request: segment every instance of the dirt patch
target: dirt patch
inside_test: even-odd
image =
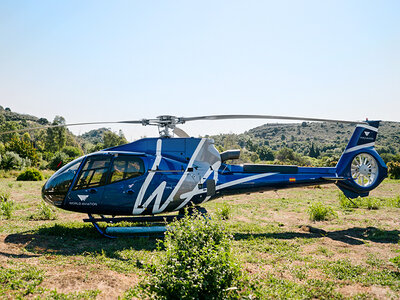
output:
[[[101,292],[96,299],[117,299],[127,290],[132,287],[136,286],[139,281],[139,277],[134,274],[121,274],[111,270],[104,269],[101,265],[79,266],[70,264],[64,266],[62,271],[53,268],[46,270],[46,277],[41,286],[50,290],[56,289],[58,293],[72,293],[78,291],[99,289]]]

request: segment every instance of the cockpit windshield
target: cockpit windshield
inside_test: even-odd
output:
[[[57,206],[61,205],[64,199],[80,165],[82,162],[83,158],[79,158],[71,162],[59,170],[54,174],[51,177],[46,183],[43,188],[42,192],[42,196],[44,200],[52,204]]]

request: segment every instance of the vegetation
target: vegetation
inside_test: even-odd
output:
[[[57,219],[57,215],[53,208],[52,208],[48,205],[42,200],[38,206],[37,207],[36,212],[29,217],[29,219],[34,220],[53,220]]]
[[[12,216],[14,209],[14,202],[10,199],[10,195],[8,192],[0,191],[0,215],[4,216],[6,219],[10,219]]]
[[[224,220],[228,220],[230,217],[231,213],[231,209],[229,205],[225,202],[224,202],[220,208],[218,208],[216,212],[219,219]]]
[[[346,124],[326,123],[312,123],[304,122],[300,124],[266,124],[250,130],[242,134],[223,134],[215,136],[211,136],[215,141],[217,147],[221,152],[230,149],[241,149],[241,158],[238,162],[268,163],[287,164],[297,164],[307,166],[335,166],[339,158],[347,144],[354,129],[353,125]],[[377,142],[377,150],[387,164],[391,161],[400,163],[400,146],[398,138],[400,135],[400,124],[387,122],[383,122],[380,127]],[[393,169],[389,169],[390,175]]]
[[[42,181],[44,178],[41,172],[38,170],[34,168],[29,168],[19,174],[16,180],[19,181]]]
[[[242,274],[240,266],[236,260],[232,257],[230,243],[232,242],[230,234],[219,224],[195,214],[174,222],[170,225],[170,229],[166,234],[159,249],[165,248],[164,254],[159,257],[151,268],[152,275],[144,287],[149,296],[154,296],[159,299],[225,299],[238,298]]]
[[[310,220],[315,221],[320,221],[327,220],[331,218],[336,217],[337,215],[333,209],[331,207],[327,206],[321,202],[315,202],[310,205],[309,210],[309,214]]]
[[[10,296],[15,299],[17,298],[22,299],[22,297],[28,296],[36,291],[38,286],[43,280],[43,272],[32,266],[20,265],[13,268],[5,268],[0,265],[0,296],[7,298]]]
[[[304,122],[300,124],[267,124],[250,130],[242,134],[223,134],[216,136],[212,136],[219,151],[223,151],[231,149],[241,149],[241,158],[236,162],[268,163],[279,164],[294,164],[304,166],[335,166],[347,143],[355,127],[348,124],[324,123],[312,123]],[[105,127],[85,133],[78,137],[74,135],[65,127],[56,127],[22,133],[5,134],[0,136],[0,169],[9,170],[20,170],[31,166],[39,168],[56,170],[81,155],[127,143],[122,131],[115,133]],[[385,122],[381,124],[377,142],[377,150],[388,165],[390,177],[396,179],[400,178],[400,149],[398,137],[400,133],[400,124],[396,123]],[[0,107],[0,131],[37,127],[43,125],[61,125],[67,123],[62,116],[56,116],[52,123],[45,119],[16,113]]]
[[[387,165],[388,169],[388,173],[390,178],[396,179],[400,179],[400,162],[394,161],[389,161]]]
[[[27,132],[7,134],[0,136],[0,169],[9,170],[19,170],[30,167],[37,167],[43,169],[48,169],[56,170],[81,155],[102,149],[127,143],[126,139],[121,131],[117,134],[106,128],[95,130],[78,137],[74,136],[66,127],[55,127]],[[5,131],[35,127],[39,127],[42,125],[61,125],[66,123],[62,116],[56,116],[52,123],[44,118],[39,118],[32,116],[15,113],[8,109],[4,109],[0,107],[0,131]]]
[[[336,186],[324,185],[318,188],[299,188],[236,196],[229,196],[203,204],[216,224],[228,234],[231,259],[239,266],[243,277],[227,297],[237,294],[244,299],[397,299],[400,289],[399,247],[400,233],[397,222],[400,211],[400,180],[386,179],[369,197],[352,200],[358,207],[342,208]],[[151,237],[108,239],[100,237],[91,224],[82,222],[83,214],[69,212],[50,207],[59,216],[53,220],[46,212],[49,207],[42,202],[40,194],[43,182],[31,181],[15,181],[19,172],[11,170],[3,173],[0,183],[0,191],[5,192],[5,199],[13,200],[13,215],[8,219],[2,214],[0,220],[1,251],[4,257],[0,270],[0,299],[11,299],[132,299],[143,299],[144,295],[139,283],[154,276],[168,248]],[[338,216],[321,222],[309,221],[308,208],[314,202],[322,202],[324,207],[331,207]],[[220,213],[225,207],[229,207],[229,219],[220,220]],[[376,201],[379,205],[379,210],[368,209],[368,201]],[[193,257],[186,252],[187,258]],[[179,269],[176,263],[175,270]]]

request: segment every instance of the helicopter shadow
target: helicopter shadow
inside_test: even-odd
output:
[[[159,236],[137,237],[120,237],[116,239],[103,238],[91,225],[80,228],[69,228],[65,226],[57,224],[55,226],[37,229],[34,232],[30,231],[8,235],[3,242],[16,245],[22,247],[28,251],[40,255],[63,255],[67,256],[76,255],[104,254],[108,257],[117,258],[123,260],[117,252],[128,249],[137,250],[146,250],[151,251],[157,249]]]
[[[117,239],[108,239],[99,235],[91,225],[79,228],[70,228],[66,226],[56,224],[55,226],[37,229],[34,232],[30,231],[8,235],[3,242],[15,245],[25,249],[32,254],[25,254],[17,255],[0,252],[0,256],[5,256],[15,258],[23,258],[34,257],[44,255],[62,255],[66,256],[79,255],[90,255],[103,254],[110,258],[115,258],[123,261],[126,260],[119,255],[119,251],[130,249],[139,251],[144,250],[152,251],[157,249],[159,237],[121,237]],[[321,229],[309,226],[303,226],[303,232],[289,231],[284,232],[262,233],[233,233],[234,239],[238,241],[258,238],[288,240],[292,240],[298,238],[313,239],[317,239],[325,237],[351,245],[362,245],[369,241],[387,244],[397,244],[400,240],[400,230],[384,230],[374,227],[354,227],[343,230],[331,231],[325,231]]]
[[[312,239],[316,239],[326,237],[331,239],[337,241],[351,245],[362,245],[369,241],[387,244],[397,244],[400,240],[400,230],[384,230],[374,227],[354,227],[343,230],[331,231],[325,231],[325,230],[309,226],[303,226],[302,229],[307,232],[298,232],[292,231],[286,232],[264,233],[238,233],[234,234],[234,240],[243,240],[255,238],[266,238],[288,240],[299,238]]]

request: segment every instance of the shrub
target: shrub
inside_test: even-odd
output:
[[[394,207],[400,208],[400,196],[396,196],[398,197],[392,198],[390,200],[390,205]]]
[[[6,219],[10,219],[13,213],[14,209],[14,203],[10,198],[10,194],[6,192],[1,191],[0,194],[0,214],[6,217]]]
[[[390,261],[396,265],[397,265],[398,268],[400,268],[400,256],[396,256],[396,257],[390,259]]]
[[[379,209],[380,205],[380,203],[378,199],[376,198],[371,198],[369,197],[364,200],[366,200],[366,204],[367,208],[371,210],[375,210]]]
[[[393,179],[400,179],[400,162],[392,162],[394,161],[387,163],[389,177]]]
[[[258,150],[256,151],[260,159],[264,161],[273,161],[275,157],[273,151],[269,147],[265,146],[262,146],[256,149]]]
[[[38,155],[36,150],[31,141],[18,138],[19,137],[13,137],[10,141],[5,144],[5,149],[9,151],[17,153],[20,157],[26,158],[33,162],[35,165],[39,160]],[[28,133],[28,139],[30,138]]]
[[[13,152],[7,151],[2,157],[2,162],[1,164],[2,168],[7,170],[14,169],[20,169],[23,165],[23,159],[17,154]]]
[[[49,164],[49,168],[53,170],[57,170],[72,160],[64,153],[62,152],[56,152],[53,156]]]
[[[73,159],[74,159],[82,155],[83,155],[83,153],[79,148],[71,146],[65,146],[61,151],[61,152],[66,154],[69,157]]]
[[[228,220],[230,218],[231,210],[230,206],[224,202],[222,205],[222,207],[217,209],[216,213],[218,217],[222,220]]]
[[[339,198],[340,207],[344,208],[345,209],[359,208],[360,204],[358,200],[357,202],[358,199],[353,199],[351,200],[344,195],[345,194],[341,193],[342,192],[338,193],[338,200]]]
[[[309,211],[309,214],[310,220],[314,221],[318,221],[327,220],[331,218],[336,217],[337,215],[331,207],[327,206],[320,202],[314,202],[309,208],[308,213]]]
[[[41,172],[34,168],[29,168],[24,171],[17,177],[17,181],[40,181],[44,179],[44,178]]]
[[[160,257],[150,269],[152,274],[148,281],[142,287],[148,296],[160,299],[230,299],[239,297],[242,274],[238,263],[233,259],[230,248],[231,236],[219,225],[196,214],[171,223],[172,230],[167,231],[164,241],[160,245],[165,247],[165,254]]]
[[[57,219],[57,215],[55,211],[48,205],[42,200],[40,204],[38,206],[36,212],[29,217],[29,219],[34,220],[53,220]]]

